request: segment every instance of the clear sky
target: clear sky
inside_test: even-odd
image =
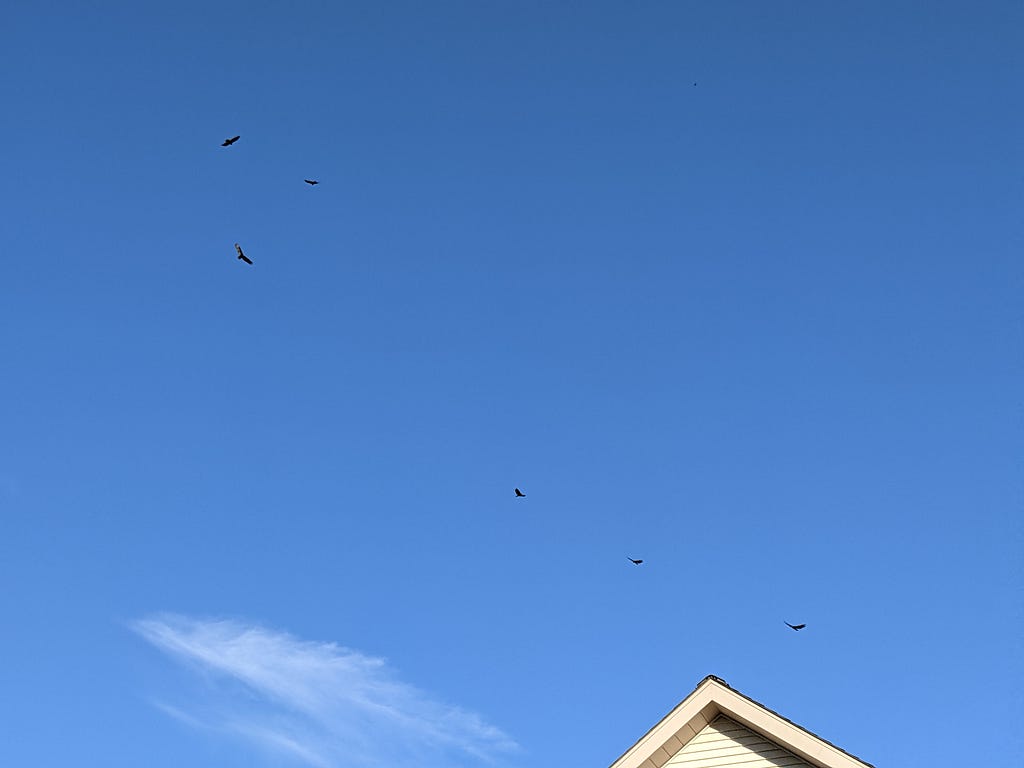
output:
[[[878,766],[1016,765],[1022,705],[1024,270],[1022,266],[1024,9],[1021,3],[467,2],[132,3],[8,2],[0,21],[0,765],[229,768],[233,766],[606,767],[709,673]],[[255,264],[234,258],[238,241]]]

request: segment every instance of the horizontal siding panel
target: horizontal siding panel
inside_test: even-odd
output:
[[[719,716],[699,732],[666,763],[666,767],[691,768],[813,768],[808,763],[779,746],[739,724],[723,716]]]
[[[712,750],[687,751],[685,755],[680,758],[679,762],[690,762],[708,757],[739,757],[752,754],[757,754],[767,757],[778,757],[790,754],[789,752],[770,744],[766,744],[754,750],[743,746],[735,746]]]
[[[743,768],[773,768],[780,765],[793,766],[806,766],[807,764],[795,756],[788,753],[773,758],[755,753],[748,753],[741,756],[730,756],[708,757],[698,761],[676,762],[672,760],[668,765],[690,768],[731,768],[735,766],[743,766]]]
[[[683,747],[689,751],[704,751],[718,749],[758,749],[766,745],[769,747],[776,746],[771,742],[756,736],[736,739],[724,739],[701,741],[692,741]]]
[[[726,734],[716,734],[714,738],[710,738],[701,741],[704,743],[735,743],[742,744],[765,743],[767,740],[760,736],[749,732],[743,733],[734,732]]]
[[[686,752],[688,754],[700,754],[704,753],[728,750],[734,752],[738,751],[751,752],[759,752],[776,748],[775,745],[762,741],[744,743],[740,743],[724,741],[714,744],[706,744],[690,745]]]
[[[714,738],[694,739],[689,742],[689,746],[700,748],[715,748],[721,745],[746,746],[751,746],[761,744],[768,743],[765,739],[757,735],[748,733],[746,736],[734,736],[730,737],[722,736],[717,736]]]
[[[701,734],[692,739],[691,743],[695,742],[699,743],[706,742],[729,741],[746,741],[757,740],[764,741],[764,738],[748,730],[744,729],[743,731],[716,732],[712,731]]]

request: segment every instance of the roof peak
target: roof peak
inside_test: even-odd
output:
[[[815,768],[874,768],[872,766],[733,688],[725,680],[714,675],[706,675],[688,696],[654,726],[613,764],[610,768],[660,768],[676,753],[717,716],[724,715],[796,755]]]

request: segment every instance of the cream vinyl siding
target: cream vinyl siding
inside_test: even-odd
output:
[[[810,764],[741,725],[723,716],[719,716],[699,732],[666,763],[665,768],[671,766],[679,768],[731,768],[735,766],[746,768],[813,768]]]

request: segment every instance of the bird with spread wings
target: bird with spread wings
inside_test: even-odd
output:
[[[235,248],[238,254],[237,258],[243,261],[247,264],[252,265],[253,261],[246,256],[238,243],[235,243]]]

